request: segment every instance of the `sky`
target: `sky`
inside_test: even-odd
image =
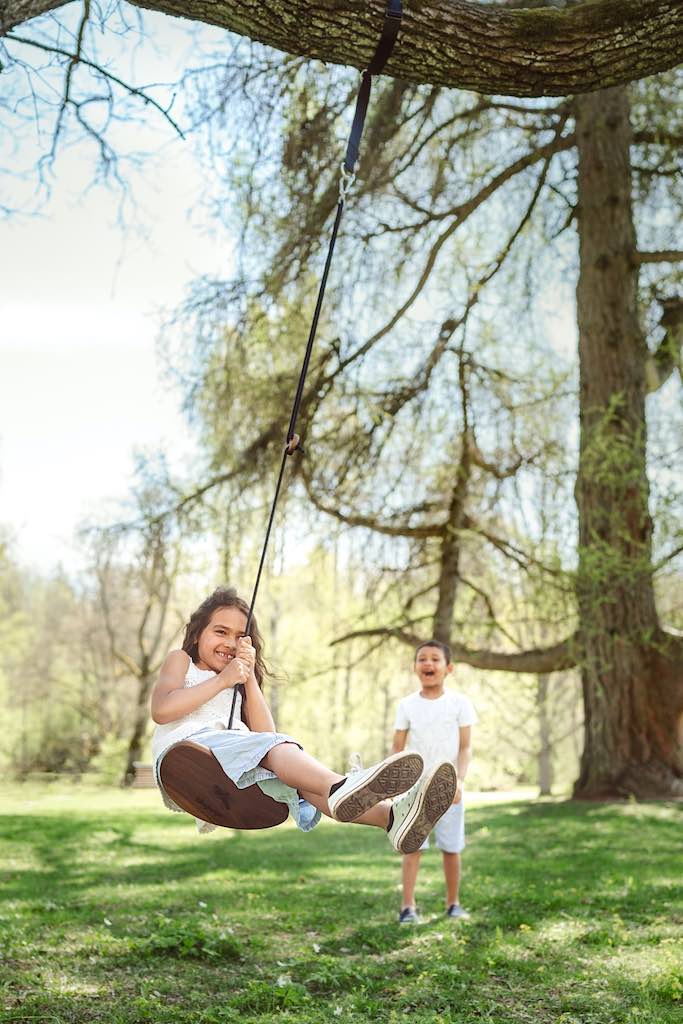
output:
[[[71,536],[79,520],[102,513],[111,500],[124,497],[132,480],[133,450],[163,447],[179,460],[192,452],[177,393],[164,378],[164,366],[156,352],[162,309],[170,310],[181,300],[186,286],[201,270],[216,269],[230,257],[192,229],[176,200],[176,185],[167,179],[159,189],[158,200],[164,211],[148,240],[126,239],[108,217],[108,197],[94,194],[80,205],[56,199],[47,218],[6,224],[0,228],[1,251],[11,255],[3,271],[0,288],[2,316],[0,400],[0,521],[12,530],[19,559],[39,567],[74,561]]]
[[[180,397],[164,378],[164,366],[156,353],[162,310],[171,310],[182,300],[187,284],[202,272],[229,274],[232,257],[225,240],[207,237],[199,215],[186,212],[196,207],[201,182],[191,143],[167,137],[161,154],[135,181],[133,189],[139,207],[127,209],[123,226],[118,222],[121,196],[115,189],[91,186],[92,162],[84,146],[66,151],[57,161],[50,199],[34,217],[15,215],[0,223],[0,250],[3,254],[0,295],[0,528],[9,529],[19,562],[47,572],[58,564],[74,570],[80,563],[73,532],[84,519],[106,517],[127,494],[132,480],[134,450],[164,447],[175,461],[191,459],[193,447],[179,407]],[[181,60],[176,27],[167,18],[156,38],[169,33],[168,66],[162,69],[167,80],[177,74]]]

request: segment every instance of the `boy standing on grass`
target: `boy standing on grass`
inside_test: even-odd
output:
[[[393,752],[401,752],[405,747],[422,755],[426,770],[442,760],[451,760],[456,767],[458,779],[456,794],[452,805],[439,821],[434,830],[436,845],[442,852],[446,889],[446,915],[450,918],[466,918],[470,915],[459,905],[459,886],[461,870],[461,853],[465,845],[464,821],[463,784],[471,758],[471,728],[477,721],[476,712],[470,700],[462,694],[444,687],[444,681],[453,669],[450,647],[439,641],[431,640],[418,645],[415,654],[414,670],[420,682],[420,689],[401,700],[397,708]],[[428,837],[419,851],[403,855],[402,874],[402,905],[399,917],[400,924],[415,923],[419,920],[415,904],[415,887],[420,864],[421,851],[429,846]]]

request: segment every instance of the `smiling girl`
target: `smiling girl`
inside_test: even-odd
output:
[[[399,752],[367,769],[342,777],[308,755],[293,737],[278,732],[261,689],[265,671],[260,633],[253,617],[249,635],[245,635],[249,606],[233,589],[219,588],[195,610],[187,625],[182,649],[169,652],[152,693],[151,710],[156,727],[152,746],[156,776],[166,805],[173,810],[181,810],[164,791],[158,771],[165,754],[175,744],[189,739],[209,749],[227,776],[241,789],[256,783],[267,795],[285,803],[299,828],[307,832],[314,827],[323,813],[340,821],[360,823],[385,828],[395,849],[403,852],[420,844],[454,798],[456,782],[452,764],[438,765],[420,779],[424,762],[416,752]],[[237,690],[232,727],[230,721],[235,685],[244,685],[245,703]],[[390,799],[410,790],[407,797],[390,804]],[[200,822],[200,831],[209,831],[213,826]]]

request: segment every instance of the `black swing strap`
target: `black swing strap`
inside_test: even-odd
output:
[[[387,0],[383,27],[379,43],[367,69],[361,72],[361,82],[345,157],[341,167],[341,174],[339,186],[339,199],[325,263],[290,418],[286,442],[283,453],[268,522],[245,629],[245,634],[249,633],[278,500],[284,475],[287,458],[296,451],[303,452],[299,437],[296,433],[296,424],[299,413],[331,264],[346,197],[354,182],[361,140],[369,102],[373,75],[380,73],[391,55],[400,28],[402,16],[402,0]],[[237,691],[245,692],[243,686],[235,686],[228,728],[232,728]]]

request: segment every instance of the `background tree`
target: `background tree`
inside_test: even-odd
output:
[[[492,401],[463,402],[464,367],[482,373],[482,345],[492,328],[481,313],[483,299],[500,281],[511,291],[520,265],[504,277],[505,261],[520,239],[546,242],[542,254],[526,251],[527,277],[548,272],[551,249],[571,264],[563,234],[577,225],[581,256],[578,292],[581,430],[576,489],[580,521],[576,607],[580,627],[541,650],[512,652],[455,645],[458,657],[481,668],[547,672],[582,665],[588,736],[577,796],[678,794],[682,774],[677,725],[683,709],[683,665],[680,639],[662,630],[655,613],[653,575],[679,548],[652,557],[646,470],[645,387],[667,380],[680,359],[676,263],[680,257],[665,226],[653,248],[642,252],[636,246],[629,195],[638,185],[638,212],[648,213],[656,201],[677,209],[681,199],[669,156],[679,133],[674,107],[666,102],[680,79],[672,77],[645,125],[651,86],[635,88],[636,114],[644,120],[631,134],[625,89],[547,106],[461,98],[393,83],[378,98],[367,145],[379,157],[369,166],[346,231],[363,255],[361,272],[336,281],[334,337],[325,339],[304,400],[308,455],[298,469],[308,500],[350,527],[394,540],[393,573],[403,572],[405,603],[401,620],[363,628],[364,635],[398,635],[408,642],[432,632],[446,641],[452,637],[464,539],[476,535],[509,561],[551,570],[533,555],[534,533],[509,535],[523,488],[504,485],[548,450],[548,423],[536,427],[546,445],[505,456],[488,419],[484,432],[475,425]],[[231,331],[249,344],[264,323],[272,342],[291,307],[304,304],[317,235],[335,203],[334,190],[317,172],[335,150],[336,113],[345,103],[333,89],[321,97],[305,70],[290,63],[282,70],[291,100],[282,118],[284,179],[272,177],[277,151],[260,142],[257,158],[271,184],[260,189],[258,214],[251,199],[259,168],[233,182],[246,198],[239,214],[246,217],[243,274],[221,293],[230,295]],[[216,289],[214,281],[193,303],[203,347],[222,352],[227,380],[240,342],[220,340],[220,318],[207,330]],[[637,321],[636,283],[641,264],[654,272],[641,291],[648,319],[661,310],[660,340],[649,349]],[[285,429],[283,419],[251,419],[261,462]],[[514,368],[532,369],[517,347],[512,365],[497,351],[492,373],[512,391]],[[409,318],[423,302],[436,319],[431,345],[422,321],[419,339]],[[467,486],[476,468],[488,520],[483,525]],[[208,485],[248,479],[250,470],[237,464],[228,474],[215,474]],[[386,301],[387,255],[391,238],[402,244],[392,251],[392,305]],[[447,411],[458,390],[462,422],[455,433]],[[619,131],[622,164],[614,164],[605,142]],[[585,121],[585,111],[611,110],[618,103],[622,113]],[[525,402],[508,398],[515,430]],[[464,168],[479,187],[462,198]],[[546,399],[530,398],[538,407],[561,392],[550,381]],[[596,687],[616,696],[596,707]],[[464,336],[475,339],[476,357],[465,353]],[[210,395],[211,384],[199,367],[200,388]],[[424,611],[428,593],[438,594],[431,611]],[[618,627],[605,610],[609,604],[618,612]],[[429,481],[429,495],[416,485],[421,476]],[[501,225],[509,224],[509,236],[500,244]],[[572,548],[560,572],[572,569]],[[464,266],[463,247],[476,255]],[[490,595],[481,595],[490,612],[495,607]],[[500,311],[510,299],[498,292]],[[630,625],[625,607],[635,605]]]
[[[45,577],[20,565],[13,556],[11,541],[6,540],[0,558],[0,602],[2,625],[0,632],[0,676],[4,693],[2,721],[4,739],[2,747],[4,769],[22,778],[33,772],[83,772],[99,754],[108,735],[117,728],[122,710],[122,695],[116,684],[115,673],[98,628],[97,615],[87,590],[74,584],[61,569]]]
[[[611,795],[615,790],[650,795],[683,794],[683,756],[680,744],[680,725],[683,720],[683,640],[662,630],[656,608],[653,581],[652,532],[646,459],[647,441],[645,407],[648,348],[638,317],[638,251],[632,213],[630,151],[632,136],[627,93],[623,88],[576,98],[580,260],[576,302],[579,322],[581,417],[580,457],[576,488],[580,535],[577,597],[580,610],[586,741],[576,793],[583,796]],[[672,351],[670,336],[665,336],[666,351]]]
[[[178,635],[184,619],[175,609],[173,601],[181,567],[182,539],[167,518],[158,518],[156,511],[165,496],[151,482],[143,482],[137,493],[134,531],[122,525],[89,531],[89,535],[98,602],[112,659],[135,680],[135,700],[129,714],[122,785],[131,785],[135,776],[135,763],[141,761],[150,724],[149,701],[152,686],[164,658],[173,645],[171,640]]]

